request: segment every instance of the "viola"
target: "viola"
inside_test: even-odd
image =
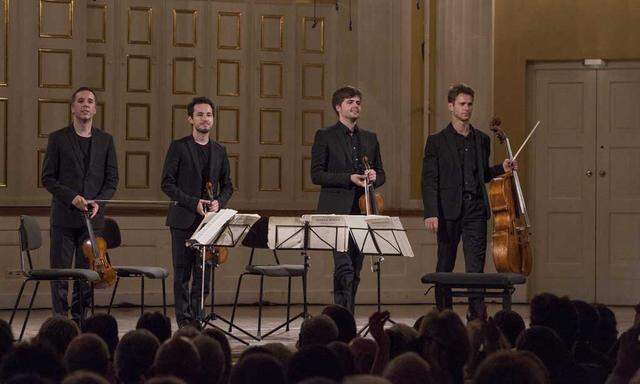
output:
[[[493,179],[490,183],[488,196],[493,216],[492,249],[493,260],[497,271],[503,273],[517,273],[527,276],[531,273],[533,261],[529,239],[530,221],[527,212],[520,182],[518,176],[517,171],[513,170]],[[508,137],[500,127],[500,119],[494,118],[491,122],[491,130],[499,140],[501,144],[505,144],[511,161],[515,160]]]
[[[90,269],[96,272],[101,279],[93,284],[94,288],[105,288],[114,284],[116,280],[117,276],[116,272],[111,265],[107,257],[107,245],[106,240],[102,237],[96,237],[90,219],[90,212],[84,211],[84,216],[89,236],[89,238],[81,246],[84,256],[88,260]]]
[[[375,192],[373,182],[369,181],[368,178],[365,181],[365,187],[364,185],[365,192],[359,199],[359,207],[362,214],[369,215],[378,215],[383,213],[384,207],[384,199],[380,194]],[[363,155],[362,160],[365,170],[365,176],[367,171],[372,169],[368,161],[368,157]]]
[[[209,260],[214,259],[217,265],[225,263],[228,259],[228,251],[227,247],[217,246],[212,247],[209,246],[205,247],[204,258],[205,260]],[[213,190],[213,184],[211,181],[207,181],[206,186],[206,190],[207,196],[210,201],[214,201]],[[208,211],[208,207],[204,209]]]

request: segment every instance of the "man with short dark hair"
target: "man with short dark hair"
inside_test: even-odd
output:
[[[151,371],[156,353],[160,345],[158,339],[150,332],[144,329],[131,330],[123,336],[116,348],[114,359],[115,374],[119,381],[124,384],[133,384],[142,382],[151,376]]]
[[[311,178],[313,183],[321,186],[317,209],[318,213],[349,215],[350,214],[360,214],[358,200],[364,193],[365,182],[370,182],[377,188],[385,183],[385,175],[376,134],[359,128],[357,123],[361,110],[362,94],[358,89],[349,86],[338,89],[332,96],[332,106],[338,117],[338,121],[335,125],[317,130],[312,149]],[[356,293],[359,283],[363,257],[354,241],[350,237],[348,252],[333,252],[334,264],[334,303],[341,305],[354,314]],[[371,168],[366,171],[363,162],[365,155]]]
[[[81,87],[73,93],[70,106],[73,120],[71,125],[49,134],[48,143],[43,165],[41,180],[43,185],[52,195],[50,219],[50,235],[51,239],[50,254],[51,268],[71,268],[75,261],[75,268],[88,268],[88,262],[81,250],[81,244],[89,237],[82,212],[90,211],[93,228],[98,232],[104,225],[104,208],[91,200],[110,200],[114,194],[118,183],[118,171],[114,141],[111,135],[93,126],[97,103],[95,93],[89,87]],[[86,314],[81,313],[80,297],[83,297],[83,304],[85,311],[90,305],[90,289],[86,282],[75,281],[73,289],[73,296],[71,310],[72,318],[79,324]],[[52,281],[51,286],[53,311],[55,315],[68,316],[69,305],[67,297],[68,281]]]
[[[195,249],[186,247],[185,243],[192,235],[208,210],[214,212],[225,207],[233,192],[228,156],[224,147],[210,138],[210,132],[215,120],[215,109],[212,101],[205,97],[196,97],[187,106],[187,120],[192,126],[192,134],[172,142],[165,158],[161,185],[162,191],[176,203],[171,205],[165,224],[170,227],[171,232],[174,273],[174,294],[176,321],[180,327],[194,320],[200,320],[202,316],[200,305],[202,277],[201,264],[198,253]],[[209,290],[210,264],[205,269],[205,297]]]
[[[517,162],[506,159],[501,164],[489,167],[490,147],[490,137],[470,124],[475,92],[463,83],[450,87],[447,98],[451,119],[446,128],[428,137],[425,147],[422,174],[422,190],[424,210],[424,220],[427,230],[437,234],[438,247],[436,272],[450,272],[454,269],[458,245],[462,237],[466,272],[483,272],[486,253],[487,221],[491,215],[485,184],[498,175],[517,169]],[[479,297],[469,298],[469,309],[468,318],[473,319],[482,316],[485,311],[483,300]],[[438,308],[452,308],[451,297],[445,289],[439,288],[435,291]]]

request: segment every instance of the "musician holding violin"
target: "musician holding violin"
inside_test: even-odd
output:
[[[436,272],[451,272],[454,268],[458,245],[462,237],[466,272],[483,272],[487,245],[487,221],[492,215],[485,184],[495,177],[518,168],[517,162],[506,159],[500,164],[489,167],[490,147],[491,143],[489,136],[471,125],[470,120],[473,110],[474,90],[463,84],[458,84],[450,87],[447,98],[451,121],[446,128],[437,133],[430,135],[426,141],[422,173],[422,191],[424,210],[424,222],[427,230],[437,234],[437,261]],[[482,298],[470,298],[468,318],[472,319],[483,315],[485,310]],[[438,308],[452,308],[451,297],[441,290],[435,291]]]
[[[52,196],[50,219],[50,260],[51,268],[71,268],[74,263],[76,268],[90,268],[90,263],[96,255],[84,256],[82,247],[90,232],[87,224],[92,225],[98,234],[104,225],[104,207],[88,200],[110,200],[114,194],[118,183],[118,170],[113,136],[92,125],[96,111],[96,95],[89,87],[81,87],[74,92],[70,101],[72,124],[49,134],[47,147],[42,170],[41,181],[43,185]],[[83,305],[85,310],[89,308],[91,295],[88,284],[76,281],[73,288],[71,311],[72,319],[80,324],[85,315],[81,310],[80,296],[84,298]],[[68,317],[68,281],[51,281],[52,305],[54,315]],[[102,262],[91,263],[99,269],[105,269]]]
[[[192,134],[173,141],[166,154],[162,175],[161,190],[176,203],[171,205],[165,224],[170,227],[172,242],[172,256],[173,260],[175,313],[178,326],[183,326],[201,318],[200,312],[202,275],[200,254],[196,249],[186,247],[186,242],[194,233],[206,212],[215,212],[225,207],[233,193],[228,156],[225,147],[210,138],[210,132],[215,121],[215,108],[213,102],[205,97],[196,97],[187,106],[187,120],[192,126]],[[210,280],[210,266],[207,262],[205,269],[205,283]],[[205,284],[205,297],[209,292],[210,284]]]
[[[317,213],[338,214],[360,214],[359,201],[365,190],[365,183],[370,183],[372,187],[378,187],[384,184],[385,178],[377,137],[375,133],[362,129],[356,124],[361,112],[362,93],[351,85],[336,90],[332,97],[332,106],[338,117],[338,122],[332,126],[321,129],[316,132],[312,148],[311,177],[313,183],[321,186],[317,209]],[[359,251],[357,246],[350,237],[348,252],[334,252],[334,303],[344,306],[353,313],[355,308],[355,299],[364,257]],[[368,161],[367,170],[362,162],[365,157]]]

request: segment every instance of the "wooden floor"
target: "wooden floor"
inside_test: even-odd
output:
[[[256,341],[235,330],[233,334],[252,345],[270,342],[280,342],[293,347],[297,339],[300,327],[301,320],[296,320],[291,325],[290,331],[286,332],[284,328],[261,341]],[[432,306],[418,305],[388,305],[383,308],[389,310],[394,321],[412,325],[417,318],[430,310]],[[138,308],[116,308],[112,312],[118,322],[120,336],[134,328],[140,313]],[[238,308],[235,324],[253,334],[257,333],[257,306],[243,306]],[[284,321],[286,306],[271,306],[263,309],[262,333],[264,334]],[[34,336],[42,323],[52,312],[48,309],[33,310],[25,332],[25,338],[28,339]],[[619,332],[627,329],[632,325],[635,311],[632,307],[610,307],[616,314]],[[356,308],[356,322],[359,329],[366,324],[368,316],[377,308],[373,305],[361,305]],[[529,322],[529,310],[527,305],[517,304],[511,308],[522,315],[528,325]],[[13,324],[14,335],[18,337],[24,316],[24,312],[17,314]],[[231,312],[231,306],[220,306],[215,308],[218,315],[229,319]],[[234,355],[239,354],[246,346],[240,342],[230,338],[231,345]],[[467,309],[465,304],[455,304],[454,309],[463,319]],[[311,305],[308,310],[312,316],[321,312],[323,306]],[[488,304],[489,316],[501,309],[499,304]],[[0,318],[9,320],[12,311],[6,310],[0,310]],[[302,311],[302,306],[292,306],[292,316]],[[228,329],[223,322],[219,320],[212,323],[226,330]],[[162,307],[153,307],[146,310],[161,311]],[[168,308],[168,315],[173,318],[173,308]],[[107,312],[102,308],[97,308],[96,313]],[[172,322],[173,331],[177,328],[175,322]]]

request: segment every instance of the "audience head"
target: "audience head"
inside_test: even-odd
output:
[[[355,365],[353,353],[347,344],[343,342],[339,341],[335,341],[328,344],[327,346],[336,356],[340,362],[345,377],[351,375],[355,373]]]
[[[145,329],[149,331],[157,337],[160,343],[162,343],[171,337],[171,320],[166,316],[160,312],[147,312],[142,315],[138,320],[136,325],[136,329]]]
[[[473,383],[476,384],[512,384],[516,383],[529,384],[543,384],[547,383],[547,373],[545,368],[541,361],[534,355],[525,351],[518,351],[507,350],[494,353],[481,363],[477,370]]]
[[[109,384],[109,381],[105,378],[95,373],[87,371],[77,371],[69,375],[63,380],[62,384]]]
[[[570,300],[566,297],[559,298],[558,296],[548,293],[543,293],[535,296],[531,301],[530,306],[531,325],[536,325],[545,326],[553,329],[564,343],[568,351],[573,348],[578,327],[578,318],[576,310]]]
[[[15,376],[9,380],[2,382],[8,384],[51,384],[54,382],[44,378],[36,374],[20,374]]]
[[[220,345],[223,351],[225,361],[223,377],[221,383],[228,383],[231,372],[232,361],[230,344],[225,334],[220,330],[216,328],[209,327],[202,331],[203,334],[212,338],[216,340]]]
[[[76,323],[69,319],[61,316],[53,316],[46,319],[41,326],[36,336],[38,340],[48,344],[53,348],[60,358],[63,356],[71,340],[80,334],[80,331]]]
[[[354,375],[345,378],[342,384],[391,384],[388,380],[382,377],[369,374],[357,374],[359,375]]]
[[[578,318],[578,328],[576,336],[576,341],[590,343],[594,336],[599,318],[598,313],[594,307],[586,302],[581,300],[573,300],[572,303],[576,311]]]
[[[11,327],[4,319],[0,319],[0,359],[10,350],[13,344],[14,338]]]
[[[92,333],[98,335],[104,340],[108,347],[110,355],[110,358],[112,358],[119,340],[118,333],[118,325],[116,320],[112,315],[103,313],[101,314],[97,314],[90,317],[85,320],[82,331],[84,333]]]
[[[550,328],[542,326],[532,326],[520,334],[516,342],[516,350],[530,351],[541,360],[548,371],[551,379],[555,379],[561,376],[563,368],[571,362],[570,354],[564,343],[554,331]]]
[[[288,363],[294,352],[288,347],[282,343],[277,342],[268,343],[263,345],[264,348],[268,350],[270,354],[274,356],[282,365],[283,367],[287,367]]]
[[[77,371],[84,370],[96,373],[105,377],[109,374],[109,354],[108,347],[101,337],[91,333],[80,335],[72,340],[65,353],[63,361],[68,372],[71,373]]]
[[[353,355],[354,361],[354,374],[367,374],[370,372],[374,362],[378,347],[376,342],[371,339],[367,339],[360,337],[356,337],[349,343],[349,347]]]
[[[225,365],[225,359],[223,350],[218,341],[205,335],[200,335],[195,338],[192,341],[198,351],[201,360],[202,376],[207,383],[219,383],[224,373]]]
[[[200,380],[201,374],[201,364],[198,352],[192,341],[183,337],[173,337],[162,344],[159,348],[155,357],[153,371],[155,376],[174,376],[183,380],[188,384],[195,384]]]
[[[504,309],[497,312],[493,317],[495,323],[509,342],[511,346],[515,346],[516,341],[518,336],[525,328],[525,324],[523,318],[517,312],[510,310],[504,310]]]
[[[338,334],[338,329],[334,321],[328,316],[323,314],[308,318],[302,323],[297,344],[298,349],[302,349],[314,345],[321,345],[325,346],[331,342],[337,340]]]
[[[256,352],[250,354],[239,360],[233,368],[230,377],[230,384],[243,384],[264,383],[283,384],[287,382],[284,368],[276,358],[269,354]]]
[[[390,361],[385,370],[383,376],[393,384],[428,384],[435,383],[431,373],[431,369],[428,363],[417,354],[414,352],[408,352],[403,354],[402,354]]]
[[[298,383],[308,378],[315,377],[324,377],[339,382],[341,381],[344,375],[338,358],[328,347],[319,345],[313,345],[300,350],[293,355],[290,361],[287,371],[288,383],[293,384]]]
[[[0,382],[6,382],[10,379],[22,374],[35,374],[54,382],[60,382],[64,377],[66,372],[60,357],[51,346],[36,339],[30,342],[22,342],[15,345],[5,356],[0,364]]]
[[[160,345],[157,337],[150,332],[144,329],[133,330],[124,335],[117,346],[114,356],[114,363],[115,373],[117,377],[123,384],[138,383],[142,380],[151,376],[151,371],[156,353]]]
[[[162,377],[158,377],[150,378],[152,379],[146,381],[145,384],[186,384],[185,381],[174,376],[164,376]]]
[[[390,354],[389,359],[392,359],[406,352],[415,352],[418,338],[418,332],[414,328],[407,325],[398,323],[385,330],[385,332],[389,338],[390,344]]]
[[[491,317],[486,321],[478,319],[468,322],[467,326],[470,344],[470,356],[465,368],[467,377],[472,377],[478,365],[489,355],[499,350],[510,349],[511,346],[495,323]]]
[[[338,328],[338,335],[337,340],[346,343],[348,343],[357,336],[357,330],[354,316],[349,310],[342,306],[334,304],[326,306],[323,310],[321,314],[326,315],[332,319]]]
[[[596,325],[596,329],[591,344],[593,348],[603,354],[609,352],[616,342],[618,337],[617,322],[614,312],[606,306],[602,304],[593,304],[598,314],[598,321]]]
[[[470,351],[470,343],[466,328],[457,314],[453,311],[447,310],[440,312],[435,310],[426,315],[421,324],[420,335],[421,355],[431,364],[433,368],[441,372],[454,382],[462,382],[464,376],[463,369],[469,357]]]
[[[200,330],[196,327],[192,325],[187,325],[180,328],[174,333],[173,337],[184,337],[188,339],[192,340],[201,334]]]

